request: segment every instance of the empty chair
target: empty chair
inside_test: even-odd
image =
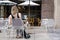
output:
[[[0,30],[2,31],[6,31],[4,30],[8,27],[6,27],[7,25],[7,21],[1,20],[0,21]]]
[[[0,29],[2,29],[4,27],[5,23],[3,20],[0,20]]]

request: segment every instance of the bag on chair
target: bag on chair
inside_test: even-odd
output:
[[[27,38],[25,39],[30,38],[30,35],[27,33],[26,32],[24,29],[24,38]]]
[[[30,36],[28,33],[26,33],[25,29],[23,32],[21,29],[21,35],[25,38],[27,39],[31,37]]]

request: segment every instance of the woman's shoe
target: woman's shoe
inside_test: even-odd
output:
[[[23,37],[19,36],[16,36],[17,39],[18,37],[18,39]]]
[[[1,29],[0,32],[1,34]]]

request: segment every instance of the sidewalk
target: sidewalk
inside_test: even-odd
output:
[[[0,33],[0,40],[60,40],[60,35],[59,37],[60,33],[59,34],[57,33],[51,33],[45,30],[47,29],[43,27],[32,27],[34,28],[29,28],[31,29],[27,30],[33,34],[29,34],[31,35],[31,38],[27,39],[22,38],[18,39],[15,38],[16,34],[15,32],[13,36],[12,32],[10,35],[10,38],[9,35],[8,36],[6,32]]]

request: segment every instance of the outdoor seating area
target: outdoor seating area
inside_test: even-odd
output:
[[[60,0],[0,0],[0,40],[60,40]]]

